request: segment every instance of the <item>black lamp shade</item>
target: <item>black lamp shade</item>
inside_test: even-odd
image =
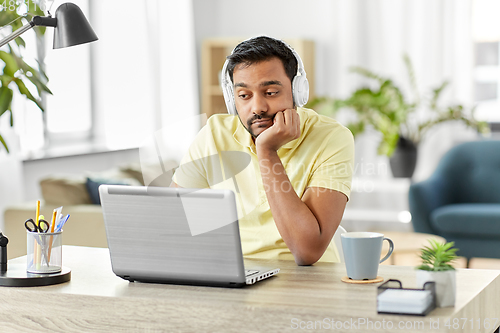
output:
[[[67,47],[81,44],[96,41],[98,38],[79,7],[72,3],[65,3],[60,5],[56,11],[55,16],[57,23],[54,34],[53,47],[55,49]]]

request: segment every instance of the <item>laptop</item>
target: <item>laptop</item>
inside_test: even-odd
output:
[[[245,267],[242,254],[235,196],[234,192],[227,190],[203,189],[190,189],[159,187],[112,185],[100,185],[99,190],[107,238],[113,272],[118,276],[129,281],[234,287],[239,287],[257,282],[279,273],[279,268]]]

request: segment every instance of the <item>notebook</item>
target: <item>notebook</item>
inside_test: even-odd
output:
[[[113,272],[118,276],[129,281],[238,287],[254,283],[277,274],[279,268],[245,267],[242,254],[235,195],[229,190],[168,188],[160,187],[109,185],[100,185],[99,190],[107,238]]]

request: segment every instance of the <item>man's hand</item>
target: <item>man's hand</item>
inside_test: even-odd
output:
[[[273,125],[264,131],[257,137],[255,142],[257,151],[261,150],[264,151],[272,151],[276,152],[280,147],[291,141],[300,137],[300,117],[295,109],[286,109],[283,111],[277,112],[274,118]]]

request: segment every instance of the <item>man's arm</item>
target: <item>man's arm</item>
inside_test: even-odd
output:
[[[264,187],[274,220],[281,236],[293,255],[297,264],[302,265],[310,265],[319,260],[328,246],[341,220],[347,201],[347,196],[340,192],[320,187],[311,187],[306,190],[301,200],[295,192],[276,151],[283,145],[292,140],[300,137],[300,119],[296,111],[292,109],[288,109],[276,114],[273,126],[261,133],[256,140],[256,148]]]
[[[340,223],[347,201],[346,196],[340,192],[324,188],[316,187],[307,188],[301,201],[294,191],[277,154],[274,158],[260,161],[260,168],[266,170],[272,170],[274,164],[274,173],[263,176],[263,182],[274,219],[280,234],[294,256],[296,263],[300,265],[307,265],[315,263],[323,255]],[[172,181],[170,187],[182,188]],[[282,189],[291,189],[286,192]]]
[[[319,260],[324,253],[341,221],[348,198],[342,193],[337,191],[319,187],[313,187],[307,188],[301,200],[294,191],[277,153],[269,153],[260,155],[259,162],[262,175],[263,183],[275,223],[284,241],[294,256],[297,265],[310,265]],[[262,172],[265,170],[273,170],[273,172]]]

